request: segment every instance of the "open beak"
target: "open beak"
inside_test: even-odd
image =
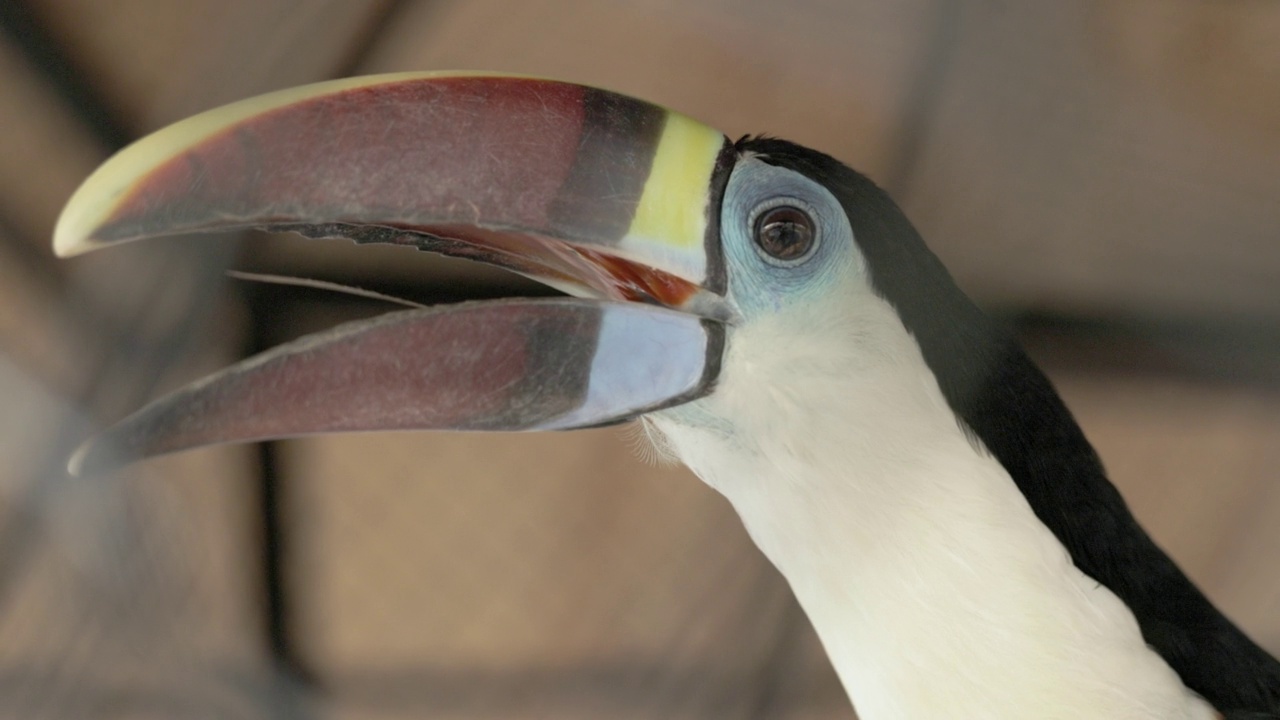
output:
[[[701,397],[715,385],[729,317],[718,228],[720,201],[735,154],[724,135],[662,108],[607,91],[540,79],[476,74],[403,74],[339,80],[277,92],[200,114],[142,139],[108,161],[77,190],[59,220],[53,247],[62,256],[143,237],[244,228],[286,229],[315,237],[347,237],[361,243],[395,243],[501,266],[567,292],[572,298],[512,299],[403,311],[348,324],[272,349],[157,400],[104,432],[73,458],[72,472],[106,470],[133,459],[207,445],[343,431],[567,429],[613,423]]]

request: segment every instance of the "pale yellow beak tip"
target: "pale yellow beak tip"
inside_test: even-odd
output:
[[[99,169],[78,188],[64,207],[56,224],[53,239],[53,251],[59,258],[70,258],[93,250],[104,244],[92,238],[110,212],[115,198],[119,196],[119,184],[114,182],[105,167]]]
[[[64,218],[60,220],[55,230],[53,242],[53,253],[60,258],[68,258],[80,255],[93,249],[95,244],[74,228],[71,223],[65,222],[65,213]]]

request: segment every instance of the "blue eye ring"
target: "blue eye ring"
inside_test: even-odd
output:
[[[757,206],[752,213],[750,224],[752,230],[753,244],[759,257],[769,264],[780,267],[795,267],[805,263],[814,256],[821,240],[820,228],[815,219],[816,214],[808,203],[793,197],[775,197]]]

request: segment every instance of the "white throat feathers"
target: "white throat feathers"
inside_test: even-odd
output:
[[[944,398],[917,345],[887,302],[865,287],[841,304],[844,314],[798,304],[738,328],[731,334],[718,392],[691,405],[654,415],[649,421],[664,434],[666,447],[734,505],[754,541],[787,579],[815,627],[861,717],[867,720],[1009,718],[1093,718],[1208,719],[1216,716],[1144,642],[1133,614],[1110,590],[1077,570],[1065,548],[1039,519],[1001,464],[968,437]]]

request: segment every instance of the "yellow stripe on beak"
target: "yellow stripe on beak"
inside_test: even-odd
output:
[[[667,118],[635,216],[627,234],[617,247],[624,252],[631,251],[649,264],[683,272],[685,277],[706,277],[707,267],[705,247],[712,179],[718,157],[726,141],[723,134],[683,115],[671,111]],[[666,262],[654,262],[656,255]]]

